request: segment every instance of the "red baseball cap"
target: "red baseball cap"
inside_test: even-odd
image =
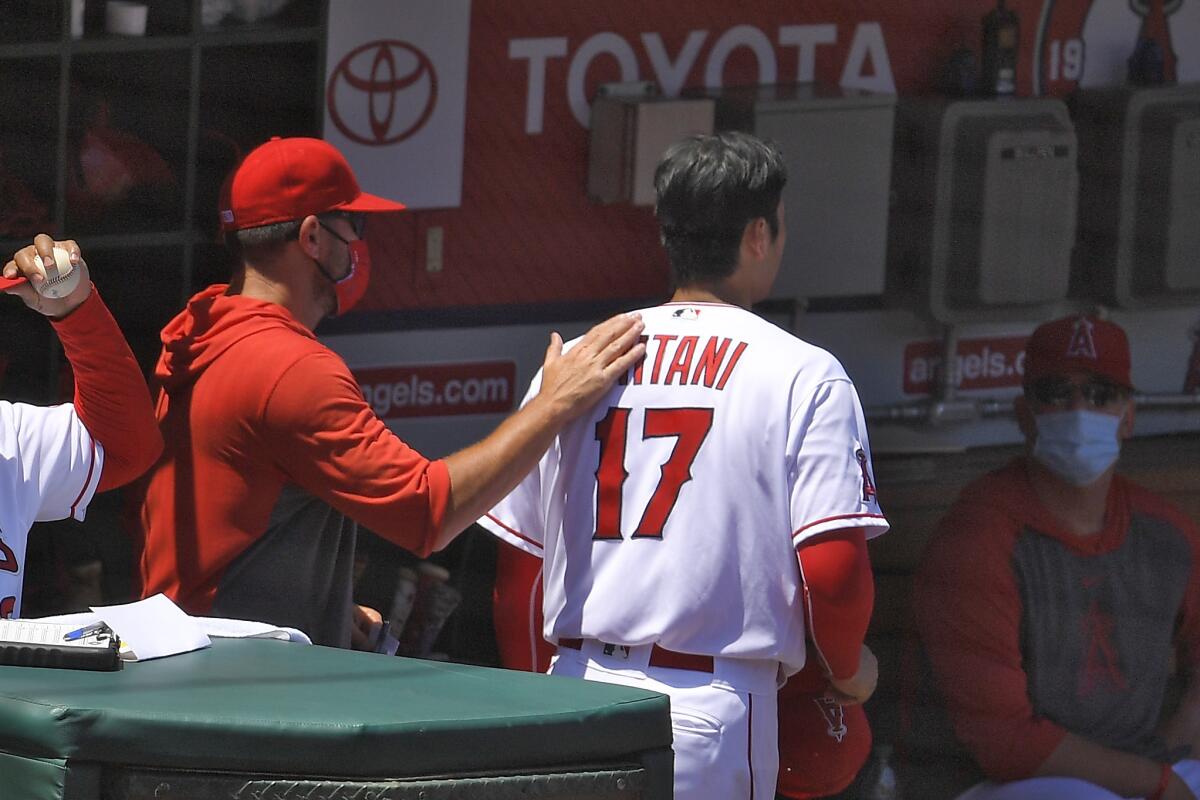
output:
[[[861,705],[840,705],[825,697],[827,682],[822,675],[815,659],[811,659],[802,671],[792,676],[778,694],[778,739],[779,767],[777,791],[780,796],[800,800],[837,794],[852,782],[870,754],[872,742],[871,726]]]
[[[361,213],[404,211],[405,205],[362,191],[347,160],[334,146],[323,140],[304,137],[281,138],[274,137],[249,153],[232,174],[222,192],[220,215],[222,231],[234,231],[300,219],[307,216],[336,210]]]
[[[1074,315],[1047,322],[1036,328],[1026,344],[1024,367],[1024,382],[1028,383],[1046,376],[1059,375],[1072,371],[1082,371],[1090,373],[1130,389],[1134,388],[1130,378],[1131,360],[1128,339],[1122,328],[1113,322],[1088,315]]]

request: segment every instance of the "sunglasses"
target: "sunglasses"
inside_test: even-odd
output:
[[[367,218],[366,214],[347,212],[330,212],[319,216],[331,219],[339,218],[345,220],[350,223],[356,238],[361,239],[364,237]]]
[[[1075,383],[1067,379],[1053,378],[1045,378],[1034,382],[1030,388],[1029,393],[1035,401],[1041,405],[1064,409],[1074,404],[1076,396],[1082,397],[1085,402],[1093,408],[1107,408],[1128,398],[1128,390],[1116,384],[1100,380],[1092,380],[1082,383]]]

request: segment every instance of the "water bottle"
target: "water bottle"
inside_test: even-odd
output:
[[[982,82],[985,93],[999,97],[1010,97],[1016,93],[1016,77],[1019,43],[1019,18],[1014,11],[1006,7],[1005,0],[997,0],[997,6],[983,18],[982,71]]]
[[[901,796],[895,771],[891,764],[892,746],[887,744],[879,744],[874,747],[872,759],[865,772],[859,796],[864,800],[900,800]]]

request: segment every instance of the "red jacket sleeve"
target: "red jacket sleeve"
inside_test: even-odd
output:
[[[943,520],[925,555],[914,586],[914,607],[920,638],[956,733],[988,776],[1002,782],[1030,777],[1060,743],[1067,731],[1050,721],[1036,716],[1029,700],[1020,647],[1020,600],[1010,564],[1014,535],[1007,520],[981,519],[982,514],[955,509]]]
[[[1192,572],[1181,610],[1179,632],[1177,639],[1180,661],[1187,671],[1189,686],[1200,680],[1200,533],[1194,525],[1189,525],[1189,537],[1192,547]]]
[[[419,555],[427,555],[442,524],[450,495],[449,473],[442,461],[430,461],[399,439],[368,406],[347,366],[334,353],[320,350],[299,360],[283,374],[269,397],[263,415],[263,435],[278,460],[278,467],[295,483],[379,535]]]
[[[114,319],[93,286],[91,294],[82,304],[64,318],[52,321],[74,375],[75,388],[74,405],[76,412],[93,438],[104,447],[104,464],[97,491],[114,488],[133,480],[152,465],[161,453],[162,443],[148,389],[138,365]]]
[[[496,577],[493,595],[493,619],[501,664],[504,668],[541,672],[547,671],[555,648],[543,638],[543,619],[542,560],[494,536],[497,550]]]
[[[1138,487],[1135,501],[1146,513],[1163,517],[1173,526],[1182,532],[1191,547],[1191,573],[1178,615],[1178,626],[1175,638],[1180,667],[1187,673],[1189,686],[1200,679],[1200,529],[1194,521],[1179,509]]]
[[[860,528],[847,528],[807,540],[797,550],[803,582],[803,595],[808,633],[824,665],[832,676],[841,679],[853,677],[858,670],[861,649],[873,608],[874,587],[864,531]]]

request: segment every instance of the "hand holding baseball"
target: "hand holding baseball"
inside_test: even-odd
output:
[[[878,679],[878,661],[870,649],[864,644],[861,649],[859,667],[855,675],[850,678],[842,680],[830,677],[830,687],[827,693],[838,702],[844,705],[864,703],[874,693]]]
[[[49,317],[63,317],[84,302],[91,293],[90,276],[77,244],[74,240],[56,241],[46,234],[37,234],[32,245],[20,249],[3,268],[3,278],[10,280],[26,279],[3,289],[7,293],[17,295],[31,308]]]

